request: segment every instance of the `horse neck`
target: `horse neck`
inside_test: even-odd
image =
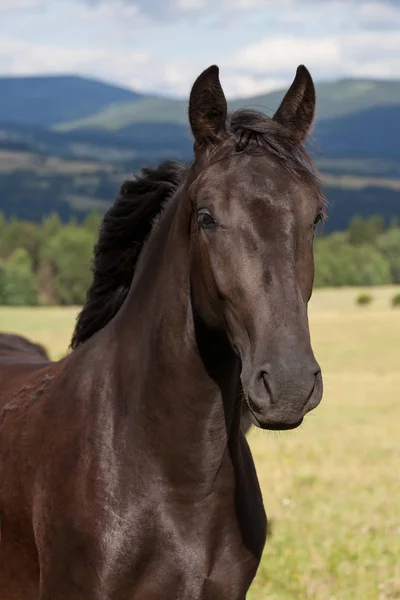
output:
[[[183,203],[177,198],[172,200],[144,250],[128,297],[116,320],[116,351],[119,393],[119,411],[126,412],[127,434],[143,442],[164,466],[163,473],[168,473],[169,482],[177,476],[180,484],[185,479],[192,485],[201,481],[206,485],[214,480],[228,454],[228,445],[235,444],[240,434],[240,402],[238,398],[239,365],[224,335],[210,332],[193,310],[190,291],[189,217]]]

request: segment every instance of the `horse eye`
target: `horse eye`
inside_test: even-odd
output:
[[[201,228],[206,229],[212,229],[216,228],[217,224],[217,223],[211,214],[208,210],[209,209],[200,209],[198,212],[198,223]]]
[[[318,223],[322,221],[323,217],[323,215],[321,211],[316,217],[314,221],[314,225],[315,227],[319,224]]]

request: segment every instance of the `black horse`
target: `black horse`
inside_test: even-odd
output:
[[[321,373],[311,348],[306,308],[313,286],[313,240],[315,225],[324,213],[320,189],[303,144],[314,116],[315,96],[312,80],[304,66],[299,68],[294,82],[273,119],[242,110],[229,117],[216,66],[200,74],[191,91],[189,117],[195,140],[195,160],[190,170],[183,170],[178,186],[172,184],[168,200],[151,176],[123,186],[121,196],[105,217],[96,254],[96,285],[105,289],[117,270],[122,284],[105,300],[103,322],[80,319],[74,341],[75,349],[58,363],[29,361],[0,354],[0,600],[243,600],[256,573],[265,543],[266,517],[250,451],[240,426],[242,406],[245,402],[255,424],[266,429],[294,429],[320,401],[322,393]],[[147,193],[137,194],[140,184]]]

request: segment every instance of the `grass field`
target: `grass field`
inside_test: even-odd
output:
[[[277,434],[254,430],[250,436],[268,515],[271,521],[271,534],[258,575],[249,598],[253,600],[385,600],[400,599],[400,309],[392,309],[389,304],[395,288],[369,289],[375,298],[371,306],[359,307],[353,302],[359,290],[324,290],[315,292],[310,311],[313,345],[324,374],[325,392],[323,402],[298,431]],[[55,358],[62,356],[68,345],[77,311],[73,309],[2,309],[0,313],[0,330],[17,331],[45,344]]]

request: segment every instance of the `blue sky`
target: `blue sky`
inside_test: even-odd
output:
[[[99,0],[0,0],[0,75],[71,73],[93,76],[141,91],[186,97],[191,84],[200,71],[214,63],[220,65],[222,82],[229,97],[248,96],[284,86],[292,80],[297,65],[304,62],[317,81],[346,76],[400,78],[400,0]]]

